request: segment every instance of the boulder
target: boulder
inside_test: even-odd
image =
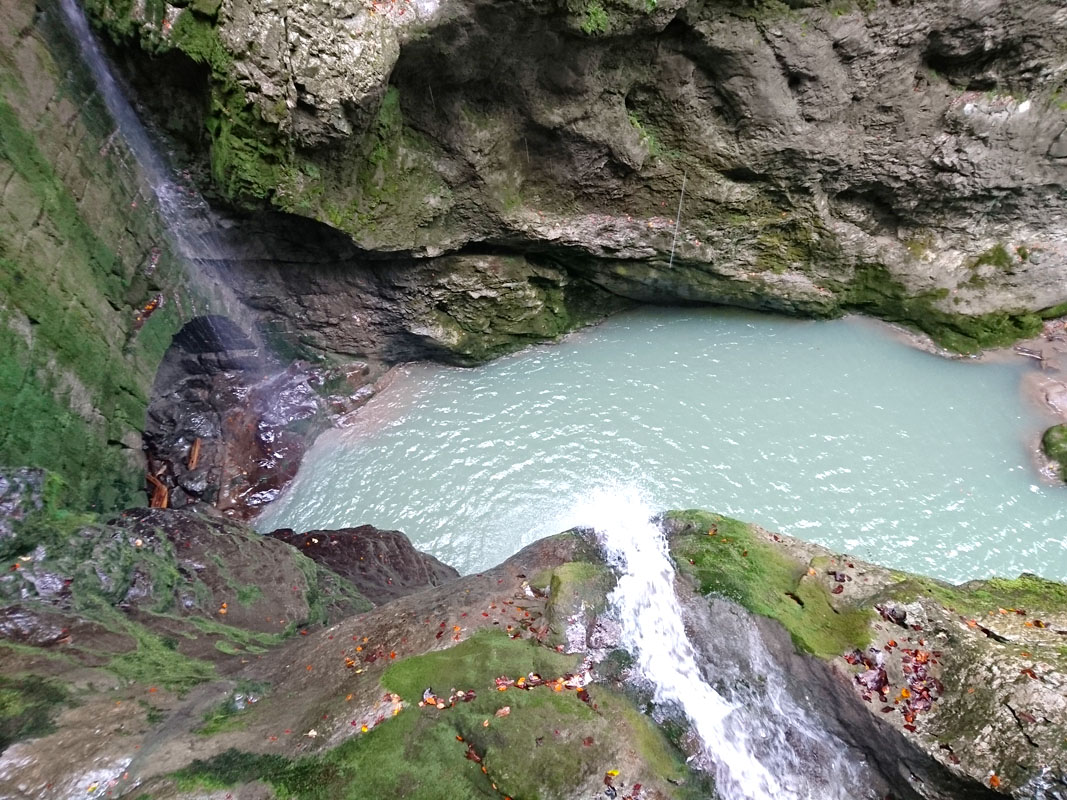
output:
[[[416,550],[406,535],[398,531],[381,530],[368,525],[334,530],[317,530],[299,534],[290,529],[275,530],[267,535],[291,545],[309,558],[351,582],[362,595],[377,605],[430,587],[442,585],[459,577],[458,571],[428,554]]]

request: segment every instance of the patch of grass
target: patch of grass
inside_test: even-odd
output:
[[[150,725],[155,725],[163,721],[167,716],[166,711],[153,705],[143,700],[138,700],[139,707],[144,708],[146,720]]]
[[[750,611],[777,620],[789,631],[797,648],[823,658],[829,658],[853,649],[866,647],[870,637],[868,626],[873,613],[865,609],[835,608],[828,591],[819,581],[807,579],[808,566],[754,536],[748,524],[704,511],[671,512],[668,516],[674,523],[683,525],[683,532],[672,541],[672,549],[681,571],[696,580],[702,593],[714,593],[736,602]]]
[[[246,585],[237,585],[235,594],[238,604],[247,608],[263,598],[263,593],[259,586],[251,583]]]
[[[41,677],[29,675],[21,677],[0,676],[0,752],[16,741],[44,735],[54,730],[53,718],[57,708],[67,700],[67,691],[59,684]]]
[[[124,632],[132,636],[138,642],[135,650],[115,656],[107,666],[108,670],[126,679],[149,685],[159,685],[176,692],[184,692],[196,685],[216,677],[214,665],[182,654],[167,641],[137,624],[130,622],[123,626]]]
[[[642,145],[644,145],[650,155],[654,157],[662,156],[663,150],[653,131],[643,124],[637,114],[631,111],[627,116],[631,125],[639,134]]]
[[[534,671],[547,678],[573,671],[580,661],[575,655],[564,655],[522,639],[511,639],[499,633],[489,632],[479,634],[451,648],[417,657],[403,660],[389,667],[382,679],[383,685],[405,698],[421,698],[423,690],[430,685],[440,692],[452,688],[474,688],[480,691],[482,686],[492,686],[494,677],[508,675],[514,678]]]
[[[549,595],[544,618],[550,629],[546,643],[552,646],[565,643],[565,633],[569,620],[582,613],[593,614],[603,611],[606,606],[606,595],[614,588],[616,581],[612,570],[601,564],[576,561],[568,563],[535,577],[533,585],[547,587]]]

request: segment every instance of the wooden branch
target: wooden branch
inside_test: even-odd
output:
[[[147,481],[153,485],[154,489],[150,502],[150,507],[164,509],[168,507],[169,499],[169,490],[158,478],[150,473],[146,473]]]
[[[187,467],[190,471],[196,469],[199,459],[201,447],[201,440],[198,436],[191,447],[187,463]]]

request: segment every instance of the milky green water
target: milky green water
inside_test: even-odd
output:
[[[326,433],[312,448],[291,487],[258,521],[260,530],[334,528],[365,523],[402,530],[419,546],[466,573],[489,567],[537,538],[585,523],[574,511],[592,491],[606,487],[636,487],[654,508],[709,508],[876,562],[954,581],[1026,571],[1067,580],[1067,489],[1044,483],[1032,463],[1032,451],[1044,420],[1022,400],[1019,383],[1027,362],[985,363],[947,360],[909,348],[878,324],[860,319],[814,322],[720,310],[645,310],[624,314],[554,345],[536,347],[476,369],[410,365],[362,411],[354,428]]]

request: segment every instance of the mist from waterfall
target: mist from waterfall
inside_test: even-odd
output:
[[[634,657],[636,670],[651,683],[655,704],[680,710],[702,743],[695,764],[714,774],[718,795],[725,800],[855,800],[873,795],[864,771],[842,742],[808,721],[810,717],[789,694],[779,667],[760,653],[763,648],[755,630],[741,638],[747,664],[760,672],[733,693],[727,680],[718,690],[709,682],[717,676],[706,676],[686,629],[684,613],[674,591],[675,574],[664,535],[651,520],[654,511],[633,491],[600,491],[579,507],[576,516],[594,529],[608,561],[618,573],[618,585],[608,598],[620,626],[622,646]]]

